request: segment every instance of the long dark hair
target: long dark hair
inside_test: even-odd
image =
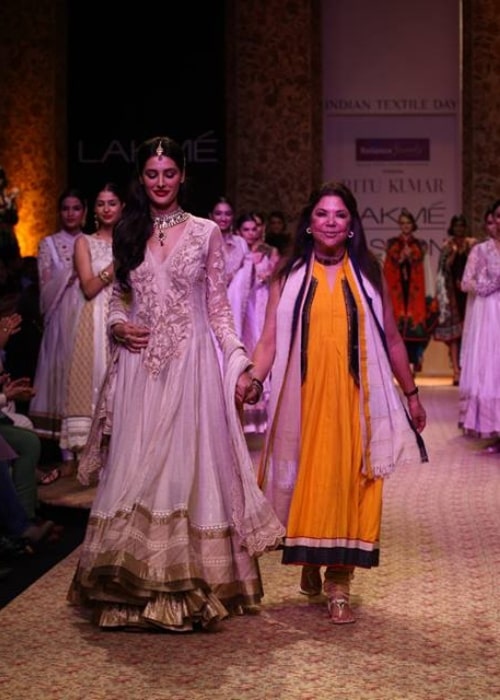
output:
[[[123,215],[115,228],[113,238],[113,252],[116,278],[125,292],[130,290],[129,276],[131,271],[139,266],[143,262],[147,242],[152,235],[153,225],[150,210],[150,202],[140,181],[140,177],[148,159],[156,155],[160,143],[163,150],[163,155],[170,158],[175,162],[181,173],[185,172],[185,160],[183,151],[180,145],[171,138],[164,136],[158,136],[147,140],[138,147],[135,158],[135,170],[130,183]],[[183,186],[181,185],[178,197],[179,204],[182,204]]]
[[[57,211],[61,212],[64,202],[68,198],[75,198],[79,200],[83,208],[87,209],[88,204],[86,196],[80,188],[76,187],[70,186],[63,190],[60,194],[57,201]]]
[[[366,237],[358,210],[356,199],[347,186],[340,182],[330,181],[325,183],[311,193],[308,203],[302,210],[294,237],[292,252],[277,274],[282,277],[286,277],[293,268],[309,262],[313,254],[313,237],[306,231],[310,225],[312,211],[323,196],[336,196],[340,198],[351,216],[351,230],[354,235],[346,240],[346,249],[348,257],[355,263],[360,270],[381,293],[382,289],[382,275],[380,265],[376,257],[368,248]]]
[[[463,214],[453,215],[450,221],[447,232],[447,236],[453,237],[455,234],[454,229],[457,224],[462,224],[467,231],[468,226],[466,218]]]
[[[109,192],[115,196],[119,200],[121,204],[125,204],[125,197],[124,193],[118,183],[112,181],[106,180],[98,186],[93,197],[92,210],[95,211],[96,204],[98,200],[100,194],[104,192]],[[94,212],[94,229],[98,230],[100,225]]]

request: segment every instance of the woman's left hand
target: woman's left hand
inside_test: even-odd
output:
[[[420,402],[418,395],[408,398],[408,409],[414,426],[416,430],[420,433],[423,431],[426,425],[426,414],[425,410]]]
[[[137,325],[128,321],[126,322],[120,322],[114,325],[112,331],[115,340],[127,348],[130,352],[137,353],[147,347],[150,335],[150,330],[146,327]]]
[[[250,373],[247,371],[245,371],[240,374],[236,384],[235,395],[235,400],[238,407],[242,406],[244,402],[246,397],[250,390],[252,385],[252,379]]]

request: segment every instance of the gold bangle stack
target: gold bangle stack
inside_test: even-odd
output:
[[[112,278],[109,272],[105,269],[102,269],[98,274],[98,276],[105,286],[109,285],[112,281]]]
[[[263,382],[255,377],[251,377],[251,387],[256,391],[252,399],[253,400],[246,400],[246,403],[253,405],[259,402],[262,396],[264,388]]]
[[[125,338],[121,337],[117,335],[116,334],[114,330],[112,330],[111,333],[112,337],[116,343],[123,344],[126,342]]]
[[[252,380],[252,384],[255,388],[257,390],[258,398],[259,401],[263,393],[264,387],[263,382],[258,379],[259,378],[253,377]]]

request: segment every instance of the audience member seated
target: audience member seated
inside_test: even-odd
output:
[[[52,531],[55,524],[51,521],[39,522],[28,517],[20,501],[11,477],[11,462],[17,458],[16,453],[0,435],[0,580],[8,575],[11,570],[8,566],[12,560],[20,556],[40,544]]]

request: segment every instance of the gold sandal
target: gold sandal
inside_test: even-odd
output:
[[[328,567],[325,573],[324,592],[328,600],[328,612],[332,622],[335,624],[347,624],[354,623],[356,619],[350,604],[350,582],[354,573],[354,569],[347,567]]]
[[[349,596],[345,594],[341,594],[328,599],[328,611],[333,624],[350,624],[356,622],[356,619],[349,603]]]

